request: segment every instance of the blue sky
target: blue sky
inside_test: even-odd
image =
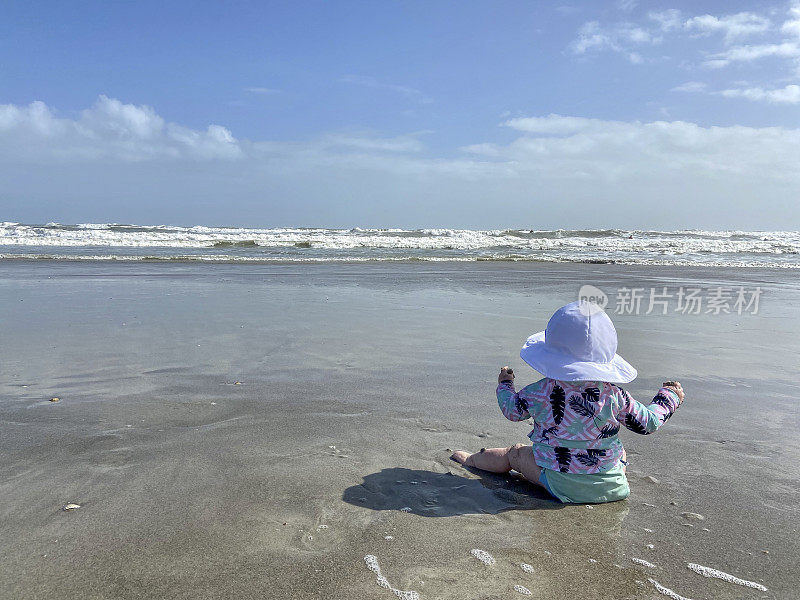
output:
[[[800,227],[800,4],[793,2],[454,2],[421,0],[416,2],[5,2],[0,10],[0,161],[0,221],[119,222],[235,225],[523,227],[594,227],[782,229]]]

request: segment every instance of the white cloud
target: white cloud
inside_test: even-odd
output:
[[[726,97],[740,97],[755,101],[764,101],[772,103],[797,104],[800,103],[800,86],[792,84],[779,89],[765,89],[758,87],[731,89],[721,91],[720,94]]]
[[[593,51],[609,50],[623,54],[634,64],[641,64],[649,60],[646,48],[663,42],[665,37],[674,43],[682,35],[693,34],[695,38],[709,36],[714,33],[722,33],[727,45],[747,36],[774,34],[777,30],[767,16],[749,11],[720,16],[708,14],[688,17],[676,8],[660,11],[650,11],[646,16],[651,25],[623,22],[605,25],[597,21],[586,22],[580,29],[577,37],[570,45],[571,52],[581,55]],[[706,51],[702,64],[707,68],[720,69],[735,63],[749,62],[770,56],[792,60],[797,73],[800,73],[800,40],[788,38],[783,39],[779,37],[767,43],[748,45],[738,45],[714,52]],[[800,36],[800,2],[789,8],[789,17],[780,28],[784,34]]]
[[[641,64],[644,60],[639,53],[630,50],[635,45],[652,45],[660,43],[662,39],[643,28],[630,23],[618,23],[610,27],[602,27],[598,21],[591,21],[583,24],[578,32],[578,37],[569,45],[573,54],[582,55],[590,51],[600,51],[607,50],[622,53],[634,64]]]
[[[0,105],[0,154],[18,158],[27,156],[35,159],[50,158],[91,160],[106,159],[130,161],[189,158],[196,159],[236,159],[242,155],[240,144],[226,128],[212,124],[203,132],[165,121],[150,107],[123,103],[101,95],[92,107],[83,111],[77,119],[58,118],[43,102],[34,102],[27,106]]]
[[[623,122],[601,120],[582,117],[574,117],[551,114],[544,117],[521,117],[508,120],[502,123],[503,125],[519,131],[540,136],[563,136],[575,134],[620,124]]]
[[[647,31],[639,27],[623,27],[618,30],[620,37],[633,43],[657,43],[660,39],[653,36]]]
[[[488,157],[496,157],[500,155],[500,148],[498,145],[491,143],[482,143],[480,144],[473,144],[459,148],[460,151],[476,155]]]
[[[627,122],[550,115],[546,117],[517,118],[504,122],[506,126],[524,134],[504,148],[495,147],[498,156],[514,162],[520,171],[551,173],[553,177],[569,178],[578,171],[599,181],[622,179],[660,179],[670,173],[676,176],[699,177],[724,173],[736,178],[754,177],[761,178],[774,177],[800,185],[800,172],[796,167],[796,157],[800,155],[800,130],[780,128],[720,127],[702,127],[697,124],[679,121]]]
[[[800,57],[800,44],[793,42],[784,42],[776,44],[746,45],[734,46],[722,52],[712,55],[703,63],[711,67],[721,67],[733,62],[749,62],[768,57],[795,58]]]
[[[418,152],[423,150],[424,146],[416,137],[419,133],[389,138],[384,138],[368,136],[338,135],[330,135],[320,138],[318,143],[321,148],[339,148],[372,151],[399,152]]]
[[[728,66],[730,63],[730,61],[726,59],[709,58],[704,61],[703,66],[714,69],[719,69]]]
[[[768,19],[750,12],[741,12],[736,14],[718,17],[707,14],[690,18],[684,24],[685,29],[696,31],[706,35],[717,32],[724,33],[726,41],[730,41],[736,38],[766,32],[769,28],[771,23]]]
[[[734,226],[761,227],[800,227],[795,202],[800,193],[800,173],[795,164],[800,152],[800,128],[703,127],[682,121],[629,122],[560,115],[511,118],[502,123],[513,141],[476,140],[455,157],[447,153],[432,156],[419,141],[422,131],[393,137],[336,133],[305,141],[238,141],[223,127],[213,126],[203,131],[168,123],[151,109],[101,97],[97,104],[72,119],[58,117],[43,103],[0,106],[0,174],[6,198],[36,197],[43,203],[42,214],[66,201],[79,203],[92,198],[95,206],[109,196],[135,207],[147,203],[152,220],[188,218],[195,197],[203,200],[207,219],[229,219],[232,208],[248,207],[252,216],[269,214],[297,224],[297,215],[313,211],[313,220],[362,222],[375,205],[374,223],[408,223],[410,219],[477,226],[495,221],[498,210],[507,210],[521,218],[558,227],[581,214],[581,223],[626,226],[658,221],[663,227],[717,225]]]
[[[370,77],[354,75],[348,75],[341,78],[340,82],[358,85],[369,88],[386,90],[398,93],[404,96],[411,101],[421,104],[429,104],[434,101],[420,90],[407,86],[382,82],[374,78]]]
[[[619,50],[611,36],[601,30],[599,22],[594,21],[583,23],[580,29],[578,38],[572,42],[571,47],[572,51],[576,54],[583,54],[592,49],[601,49],[608,48],[614,50]]]
[[[793,6],[789,9],[789,18],[782,24],[781,31],[786,34],[800,38],[800,3]]]
[[[280,92],[280,90],[271,88],[261,87],[248,87],[243,90],[247,92],[260,95],[272,95],[276,94]]]
[[[676,9],[669,9],[664,11],[648,13],[648,18],[656,22],[661,30],[665,32],[671,31],[680,28],[682,25],[682,20],[681,11]]]
[[[623,11],[628,12],[632,11],[638,4],[638,0],[617,0],[616,4],[617,8]]]
[[[674,87],[669,91],[677,92],[696,93],[705,91],[708,87],[706,83],[697,81],[690,81]]]

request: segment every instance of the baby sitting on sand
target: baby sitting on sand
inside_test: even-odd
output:
[[[483,449],[475,454],[457,450],[451,458],[459,463],[492,472],[505,473],[513,469],[530,481],[543,487],[554,497],[564,503],[602,503],[624,499],[630,494],[626,474],[626,454],[618,435],[622,425],[638,434],[652,434],[672,416],[685,398],[680,382],[665,382],[648,407],[640,403],[617,384],[632,382],[638,372],[616,353],[617,335],[610,318],[593,303],[573,302],[557,310],[548,323],[546,330],[528,338],[520,353],[521,358],[546,377],[515,392],[512,369],[505,367],[501,369],[496,393],[500,408],[507,419],[518,422],[533,417],[534,427],[529,436],[534,445],[517,444],[508,448]]]

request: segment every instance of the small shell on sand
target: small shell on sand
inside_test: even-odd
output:
[[[681,515],[683,517],[690,520],[694,520],[701,521],[705,520],[704,516],[700,514],[692,512],[682,512]]]
[[[642,479],[649,482],[654,484],[658,484],[659,483],[659,479],[649,475],[642,477]]]
[[[521,569],[527,573],[534,573],[534,568],[529,564],[525,563],[521,563],[520,565]]]
[[[487,565],[491,566],[495,564],[495,559],[487,552],[483,550],[479,549],[472,549],[471,553],[473,557]]]
[[[60,401],[60,398],[58,397],[53,397],[48,401],[55,403]]]
[[[62,510],[67,511],[73,510],[77,509],[81,507],[81,505],[73,503],[68,503],[62,507]]]

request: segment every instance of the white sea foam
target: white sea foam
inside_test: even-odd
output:
[[[473,557],[487,565],[491,566],[495,564],[495,558],[487,552],[483,550],[479,549],[472,549],[471,553]]]
[[[532,595],[532,592],[527,588],[521,585],[515,585],[514,588],[515,591],[521,594],[528,596]]]
[[[631,558],[632,562],[650,568],[656,568],[656,565],[653,564],[643,559],[637,558]]]
[[[394,595],[402,600],[419,600],[420,596],[418,592],[414,591],[405,591],[394,588],[382,574],[377,558],[372,555],[365,555],[364,561],[368,569],[376,575],[376,581],[379,586],[392,592]]]
[[[521,260],[571,262],[613,262],[625,264],[800,267],[800,232],[691,231],[555,230],[547,230],[365,229],[247,228],[156,226],[108,224],[62,225],[58,224],[34,225],[0,222],[0,246],[20,248],[20,253],[28,254],[35,249],[54,258],[75,253],[67,249],[108,248],[115,252],[81,252],[79,256],[141,256],[142,249],[152,249],[158,257],[185,254],[192,256],[211,250],[214,256],[268,260],[457,260]],[[60,248],[63,252],[45,252],[41,250]]]
[[[688,598],[683,596],[682,596],[670,589],[663,586],[653,579],[651,577],[649,580],[654,586],[657,591],[662,594],[674,600],[692,600]]]
[[[705,577],[721,579],[722,580],[730,583],[763,591],[768,591],[768,588],[758,583],[741,579],[727,573],[718,570],[693,563],[688,563],[688,568]]]

